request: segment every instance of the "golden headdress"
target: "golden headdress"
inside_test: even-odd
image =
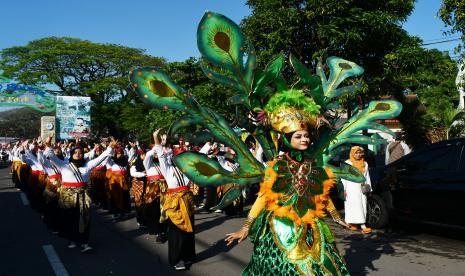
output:
[[[282,133],[289,133],[301,130],[308,130],[316,126],[317,119],[320,113],[320,106],[316,104],[312,98],[308,97],[300,90],[286,90],[275,94],[269,101],[265,107],[269,121],[273,129],[274,129]]]

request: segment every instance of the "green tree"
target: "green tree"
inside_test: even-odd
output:
[[[370,99],[386,95],[391,95],[402,103],[404,108],[399,118],[407,133],[409,143],[415,147],[428,142],[427,130],[434,112],[452,104],[456,101],[456,91],[452,89],[455,76],[455,65],[448,55],[434,50],[427,50],[421,47],[422,41],[417,37],[410,36],[402,27],[402,23],[406,20],[413,10],[415,0],[401,1],[384,0],[378,1],[336,0],[295,0],[291,1],[277,0],[250,0],[246,1],[253,13],[242,21],[245,32],[255,46],[259,57],[259,63],[264,64],[280,52],[287,54],[293,53],[310,68],[314,68],[316,58],[336,55],[355,62],[366,68],[362,81],[364,85],[353,97],[349,97],[347,106],[362,105]],[[418,94],[419,101],[405,96],[407,91]],[[422,103],[426,105],[426,110],[422,107]]]
[[[137,66],[160,66],[165,63],[164,59],[145,55],[144,50],[131,48],[112,44],[101,44],[75,38],[61,37],[49,37],[29,42],[26,46],[19,46],[3,49],[0,53],[0,68],[7,77],[14,78],[25,84],[44,85],[58,95],[81,96],[90,96],[93,102],[92,117],[93,130],[98,134],[110,133],[114,135],[121,136],[125,134],[124,128],[119,124],[123,104],[134,100],[134,94],[128,89],[128,71]]]
[[[451,28],[447,33],[452,34],[458,33],[461,34],[462,46],[465,41],[465,2],[461,0],[443,0],[441,7],[438,14],[445,24],[447,26]],[[456,50],[460,51],[461,46]]]
[[[253,13],[241,22],[245,33],[256,47],[259,61],[262,65],[270,60],[276,54],[283,52],[287,55],[292,52],[304,63],[314,68],[316,58],[334,55],[356,62],[365,68],[364,79],[368,82],[369,95],[389,93],[389,86],[383,76],[386,64],[383,59],[398,48],[419,47],[420,40],[408,35],[401,25],[407,18],[413,9],[414,0],[402,1],[392,1],[388,0],[376,1],[367,1],[345,0],[341,1],[329,0],[318,1],[312,0],[251,0],[247,1]]]
[[[446,133],[446,137],[444,138],[449,139],[454,137],[450,135],[452,130],[460,125],[463,130],[463,126],[465,118],[465,111],[461,110],[458,110],[454,108],[449,108],[444,110],[441,114],[440,121],[442,123]]]
[[[414,54],[405,51],[401,51],[387,56],[386,62],[394,64],[386,74],[387,77],[392,78],[392,83],[400,93],[397,93],[396,97],[401,100],[404,105],[405,112],[401,114],[400,119],[404,126],[407,132],[407,139],[410,144],[416,146],[429,142],[434,142],[438,140],[445,139],[445,132],[441,130],[444,126],[442,118],[445,110],[452,109],[456,107],[458,103],[458,95],[455,85],[456,70],[457,70],[456,64],[446,52],[442,52],[435,49],[417,49]],[[404,93],[417,94],[419,101],[410,102],[400,94]],[[421,103],[427,108],[422,110]]]
[[[27,108],[19,108],[0,112],[0,136],[11,137],[24,137],[31,138],[40,136],[41,118],[43,116],[52,116],[55,114],[43,113]]]

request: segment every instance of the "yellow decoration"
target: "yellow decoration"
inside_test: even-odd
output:
[[[184,191],[172,193],[165,194],[165,200],[163,205],[163,209],[166,214],[170,219],[177,227],[183,231],[188,232],[193,232],[193,226],[189,218],[194,214],[193,204],[193,193],[189,190],[184,190]]]
[[[329,178],[323,182],[323,193],[319,195],[314,195],[315,209],[313,210],[308,210],[306,214],[301,218],[298,215],[293,209],[292,205],[284,206],[278,205],[278,201],[284,194],[273,192],[272,189],[273,185],[278,178],[278,174],[272,169],[277,160],[269,161],[265,174],[266,176],[260,186],[260,192],[266,199],[266,206],[267,210],[272,211],[276,217],[286,217],[292,220],[297,225],[304,223],[308,225],[313,225],[315,222],[315,218],[321,218],[325,217],[325,208],[329,201],[330,201],[329,196],[330,189],[334,186],[335,179],[333,174],[329,168],[324,168]]]
[[[272,127],[279,132],[284,133],[289,133],[294,132],[300,130],[307,130],[316,126],[316,116],[302,110],[291,107],[282,107],[269,114],[268,115]]]

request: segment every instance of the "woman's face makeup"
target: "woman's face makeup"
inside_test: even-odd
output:
[[[308,147],[310,143],[310,141],[309,132],[306,130],[300,130],[293,133],[295,134],[292,135],[290,143],[292,147],[293,148],[297,150],[306,150]]]

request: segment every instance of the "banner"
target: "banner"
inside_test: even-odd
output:
[[[57,135],[59,139],[71,139],[77,137],[86,137],[90,136],[91,115],[90,111],[92,103],[90,97],[59,96],[56,96],[56,107]]]
[[[42,116],[41,119],[41,131],[40,136],[44,139],[53,135],[52,139],[52,143],[56,142],[55,141],[55,135],[56,129],[55,116]]]
[[[28,107],[40,112],[53,112],[55,109],[55,96],[49,94],[41,88],[36,86],[19,84],[12,81],[4,77],[0,76],[0,106],[23,106]]]

